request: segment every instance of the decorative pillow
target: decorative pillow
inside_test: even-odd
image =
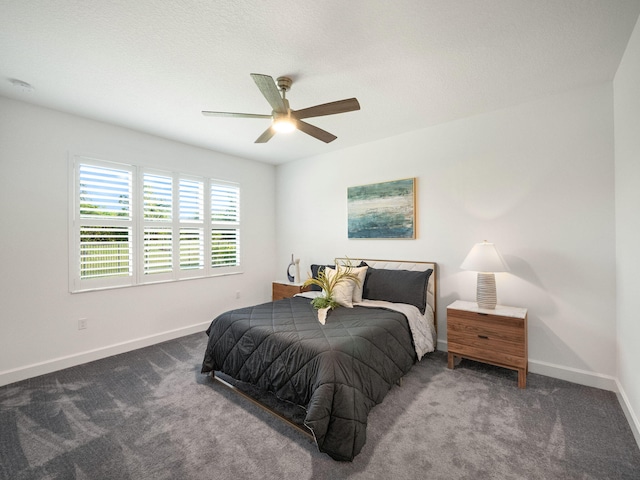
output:
[[[322,265],[312,264],[311,267],[312,278],[317,279],[320,272],[324,270],[327,267],[331,268],[335,268],[335,265]],[[322,291],[321,287],[320,287],[316,285],[310,285],[310,290],[313,291]]]
[[[362,302],[363,298],[363,290],[367,271],[368,267],[366,266],[360,266],[362,267],[352,268],[351,273],[357,276],[358,282],[351,280],[348,281],[354,284],[352,302],[357,303]],[[340,265],[338,268],[339,271],[346,270],[346,267]]]
[[[348,308],[353,308],[353,291],[355,286],[355,282],[348,280],[344,280],[339,282],[334,286],[332,294],[333,299],[339,304]],[[337,273],[336,269],[330,268],[325,269],[325,274],[330,281]]]
[[[373,300],[381,300],[396,303],[403,303],[416,306],[422,314],[424,314],[427,302],[427,284],[433,270],[429,269],[425,271],[393,270],[377,269],[369,267],[366,273],[366,278],[363,290],[363,298]]]

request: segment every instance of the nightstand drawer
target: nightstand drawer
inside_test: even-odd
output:
[[[525,335],[525,323],[523,319],[471,312],[449,309],[447,323],[448,327],[458,332],[474,336],[480,334],[489,336],[494,339],[510,342],[523,343]]]
[[[499,351],[511,355],[522,357],[526,354],[523,342],[504,341],[498,338],[494,337],[487,333],[467,334],[465,333],[461,334],[458,332],[450,330],[448,336],[448,345],[452,344],[465,345],[481,351]]]
[[[510,354],[525,356],[525,338],[524,321],[516,319],[476,314],[468,312],[449,311],[448,317],[448,341],[471,346],[482,349],[503,351]]]

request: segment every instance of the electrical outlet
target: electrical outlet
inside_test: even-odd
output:
[[[236,299],[239,299],[240,297],[240,291],[236,291]]]
[[[86,318],[82,318],[78,320],[78,330],[86,329],[88,325],[87,324],[87,320]]]

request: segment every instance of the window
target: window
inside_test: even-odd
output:
[[[181,174],[112,163],[76,156],[72,161],[73,185],[71,206],[70,279],[71,292],[184,279],[240,272],[240,189],[237,184]]]

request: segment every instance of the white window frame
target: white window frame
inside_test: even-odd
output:
[[[69,154],[70,185],[69,194],[69,266],[69,288],[72,293],[149,284],[242,273],[242,242],[240,217],[237,222],[223,222],[224,228],[238,229],[237,264],[223,267],[212,267],[211,231],[222,224],[211,221],[211,189],[218,185],[237,187],[239,195],[241,190],[238,183],[213,179],[189,174],[108,161],[82,154]],[[80,269],[80,229],[82,225],[104,225],[110,226],[114,224],[130,226],[132,234],[131,247],[131,275],[125,276],[87,279],[82,279]],[[80,177],[79,172],[81,163],[100,167],[129,171],[132,176],[132,191],[130,215],[129,220],[107,218],[86,220],[80,218]],[[144,228],[154,226],[172,229],[172,270],[168,272],[145,274],[144,267]],[[144,218],[144,174],[164,176],[172,178],[172,221],[152,221]],[[181,179],[203,183],[203,215],[202,222],[180,220],[179,188]],[[185,228],[200,228],[203,233],[203,268],[180,268],[180,231]]]

